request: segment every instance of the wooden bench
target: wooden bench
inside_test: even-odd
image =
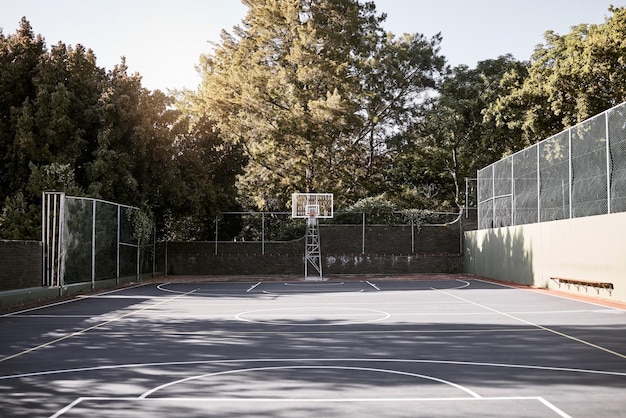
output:
[[[551,277],[551,279],[557,282],[560,288],[562,284],[566,284],[569,290],[570,285],[576,286],[577,291],[584,286],[586,293],[589,287],[596,289],[598,295],[601,289],[605,289],[611,294],[614,287],[613,283],[608,282],[604,282],[585,280],[563,278],[559,278]]]

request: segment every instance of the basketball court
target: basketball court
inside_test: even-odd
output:
[[[150,417],[159,416],[214,417],[300,417],[323,416],[417,417],[551,417],[626,416],[626,310],[566,298],[534,290],[514,288],[468,276],[437,276],[417,277],[332,277],[327,281],[277,280],[205,281],[201,278],[162,278],[161,282],[145,283],[110,292],[83,296],[68,301],[0,316],[0,407],[5,417]]]

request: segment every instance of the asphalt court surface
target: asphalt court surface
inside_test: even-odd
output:
[[[369,277],[310,281],[166,282],[144,284],[0,316],[0,409],[2,417],[150,417],[163,416],[210,417],[309,417],[314,416],[385,417],[626,417],[626,311],[531,290],[514,288],[465,276],[450,276],[431,279]]]

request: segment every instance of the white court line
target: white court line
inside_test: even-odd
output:
[[[258,282],[255,284],[246,291],[247,293],[252,291],[253,289],[262,284],[262,282]]]
[[[572,417],[542,397],[538,396],[526,396],[524,397],[506,396],[504,397],[484,397],[476,398],[472,397],[430,398],[377,398],[373,397],[367,398],[200,398],[178,397],[156,398],[143,398],[143,399],[124,397],[82,397],[77,399],[67,406],[50,417],[51,418],[58,418],[82,402],[96,401],[113,402],[143,402],[156,403],[160,402],[177,403],[214,403],[218,402],[239,403],[324,403],[330,402],[334,404],[339,403],[383,403],[387,402],[400,403],[422,402],[426,403],[431,402],[476,402],[487,403],[493,401],[538,401],[563,418],[572,418]]]
[[[283,286],[291,286],[295,287],[323,289],[329,286],[345,286],[347,282],[330,282],[322,283],[318,282],[310,283],[299,283],[283,282]],[[279,296],[300,295],[303,293],[297,292],[286,292],[267,290],[262,290],[261,293],[272,296]],[[163,283],[157,286],[157,289],[166,292],[179,294],[183,291],[172,290],[165,288],[173,283],[169,282],[167,283]],[[204,293],[202,289],[197,289],[196,295],[208,295],[215,296],[222,295],[231,296],[238,293]],[[446,288],[446,290],[461,289],[470,286],[471,283],[467,281],[459,279],[453,280],[462,283],[462,285],[450,288]],[[357,283],[365,283],[378,291],[382,289],[377,285],[368,280],[365,281],[354,282]],[[346,293],[364,293],[365,289],[356,289],[352,290],[347,290],[344,292],[338,292],[340,295]],[[258,282],[245,291],[245,293],[249,293],[266,282]],[[405,291],[416,290],[411,288],[407,289],[389,289],[388,292],[392,292],[394,291],[401,292]],[[433,289],[429,287],[425,287],[422,289]]]
[[[463,280],[459,279],[456,279],[456,281],[463,283],[464,283],[464,286],[458,287],[454,289],[461,289],[467,287],[469,287],[471,283],[468,281]]]
[[[33,314],[24,314],[18,316],[12,319],[29,318],[52,318],[56,319],[63,318],[92,318],[95,316],[93,315],[65,315],[61,314],[59,315]]]
[[[154,299],[154,296],[144,296],[122,295],[80,295],[77,297],[84,299],[141,299],[145,300],[150,299]]]
[[[17,316],[27,312],[31,312],[32,311],[41,309],[60,305],[69,303],[74,302],[79,299],[69,299],[71,300],[67,300],[58,302],[36,307],[23,310],[0,315],[0,318],[3,317]]]
[[[349,293],[361,293],[365,291],[362,289],[355,290],[339,291],[332,291],[324,293],[320,292],[310,291],[308,292],[304,290],[300,291],[295,290],[293,291],[282,291],[284,292],[276,291],[269,291],[263,290],[262,293],[267,295],[276,296],[294,296],[313,295],[317,295],[322,293],[326,296],[343,296]]]
[[[438,289],[433,289],[442,293],[490,311],[507,317],[520,322],[536,327],[540,329],[571,340],[588,346],[593,348],[613,355],[626,360],[626,355],[609,349],[579,338],[555,330],[518,317],[509,313],[504,312],[470,300]]]
[[[449,288],[445,288],[445,290],[452,290],[461,289],[467,287],[471,285],[471,283],[467,281],[459,279],[457,279],[453,280],[462,283],[462,285],[460,286],[453,287]],[[418,290],[414,288],[409,288],[407,289],[390,289],[387,291],[395,291],[400,292],[405,291]],[[373,283],[368,280],[364,282],[371,286],[375,289],[379,291],[381,291],[381,290],[377,285]],[[423,289],[436,289],[430,286],[420,288]],[[447,280],[450,281],[452,280]]]
[[[604,308],[606,310],[612,310],[616,311],[625,312],[626,309],[624,308],[609,306],[587,300],[583,300],[575,298],[575,293],[572,297],[565,295],[550,293],[548,293],[550,289],[547,288],[548,292],[538,292],[539,289],[526,288],[513,286],[502,283],[483,280],[476,278],[474,280],[489,284],[495,285],[507,288],[516,290],[520,290],[543,294],[547,296],[558,298],[581,303],[588,304]]]
[[[542,330],[535,328],[523,328],[519,329],[466,329],[460,330],[452,329],[422,330],[396,330],[392,331],[386,330],[358,330],[348,331],[338,330],[316,331],[289,331],[292,333],[300,335],[349,335],[354,334],[358,335],[369,334],[379,334],[388,335],[390,332],[394,334],[410,334],[414,335],[429,334],[464,334],[499,333],[510,332],[514,333],[523,332],[541,332]],[[208,331],[159,331],[159,335],[174,336],[182,335],[187,336],[215,336],[225,335],[232,337],[251,335],[276,335],[276,331],[228,331],[218,332],[206,330]],[[106,331],[107,336],[127,336],[129,333]],[[132,336],[152,336],[154,333],[150,331],[144,332],[134,332]]]
[[[460,312],[412,312],[394,313],[393,316],[464,316],[466,315],[471,316],[483,316],[492,315],[497,312]],[[547,310],[542,311],[519,311],[507,312],[511,315],[518,314],[533,314],[548,315],[559,314],[582,313],[607,313],[599,310],[595,311],[593,310],[557,310],[553,311]],[[499,311],[497,314],[501,314]],[[533,324],[531,325],[535,326],[537,325]]]
[[[49,417],[52,418],[57,418],[64,414],[70,410],[75,406],[87,399],[99,399],[97,398],[86,398],[82,397],[75,400],[71,403],[54,414]],[[119,399],[123,401],[123,398]],[[102,399],[105,400],[107,399]]]
[[[244,292],[243,290],[239,289],[235,289],[231,292],[227,293],[209,292],[204,292],[205,289],[196,288],[194,294],[200,296],[206,295],[209,296],[221,296],[230,297],[247,293],[254,288],[263,282],[259,282]],[[160,291],[167,292],[177,294],[182,294],[187,292],[182,291],[167,289],[165,286],[171,285],[171,282],[166,282],[155,287]],[[192,283],[185,283],[188,284],[194,284]]]
[[[478,362],[443,360],[413,359],[378,358],[310,358],[304,359],[282,358],[254,358],[252,359],[239,359],[217,360],[160,362],[136,363],[117,365],[96,366],[25,373],[4,376],[0,376],[0,381],[4,380],[86,372],[148,367],[183,366],[216,365],[251,363],[306,363],[310,362],[343,363],[349,362],[368,363],[397,363],[420,364],[430,364],[483,367],[504,368],[587,374],[622,377],[626,377],[626,372],[608,371],[588,369],[572,368],[532,365],[499,363]]]
[[[297,365],[293,366],[276,366],[238,369],[202,374],[181,379],[164,384],[145,392],[137,398],[142,399],[147,398],[156,392],[166,388],[191,381],[205,378],[209,378],[217,376],[228,375],[248,372],[282,370],[288,369],[307,370],[316,370],[320,369],[329,370],[350,370],[376,372],[392,374],[419,378],[429,380],[451,386],[468,394],[473,398],[481,398],[481,396],[475,392],[458,384],[442,379],[431,376],[413,373],[394,370],[363,367],[337,366],[306,366]]]
[[[140,309],[134,310],[125,314],[80,330],[68,334],[48,342],[17,353],[0,359],[0,363],[23,355],[54,344],[72,337],[80,335],[89,331],[103,326],[140,312],[160,305],[186,295],[187,294],[179,295],[163,300]],[[193,293],[195,290],[186,293]]]
[[[20,315],[24,313],[56,306],[66,304],[77,301],[96,296],[105,295],[112,293],[135,288],[143,286],[150,285],[147,283],[142,283],[122,288],[116,289],[92,295],[76,295],[75,298],[47,304],[31,308],[0,315],[0,318],[5,317],[16,316]]]
[[[321,287],[334,286],[341,286],[345,285],[345,282],[319,282],[307,283],[303,282],[301,283],[297,283],[283,282],[284,285],[289,286],[317,286]]]
[[[163,286],[167,286],[171,284],[171,282],[165,282],[167,283],[162,283],[156,286],[157,289],[161,291],[166,292],[177,294],[181,294],[185,292],[180,291],[176,291],[168,289],[167,289]]]
[[[567,414],[563,411],[545,399],[541,397],[536,398],[553,411],[559,415],[564,418],[573,418],[568,414]]]
[[[380,288],[378,287],[374,284],[367,280],[364,282],[366,283],[378,291],[380,291]]]
[[[348,324],[361,324],[377,322],[385,320],[392,316],[387,312],[373,309],[338,307],[330,307],[332,310],[342,310],[363,311],[365,312],[345,313],[332,312],[329,314],[323,314],[327,317],[332,317],[342,319],[347,316],[358,317],[369,317],[376,315],[375,319],[361,320],[348,320]],[[241,312],[235,315],[235,319],[245,322],[252,323],[256,323],[280,325],[285,325],[285,323],[280,321],[284,320],[284,316],[277,320],[249,319],[243,316],[253,314],[255,318],[261,316],[272,318],[276,318],[277,312],[302,309],[301,307],[285,307],[283,308],[271,308]],[[311,312],[296,314],[288,314],[289,318],[296,317],[300,317],[311,318]],[[329,309],[329,307],[307,307],[308,309],[318,313],[320,310]],[[346,321],[340,323],[332,324],[323,324],[323,326],[345,325]],[[321,324],[294,324],[297,326],[318,326]],[[319,321],[320,317],[315,317],[314,320]]]
[[[554,310],[532,311],[517,311],[507,312],[510,314],[540,314],[545,315],[560,314],[583,313],[614,313],[610,310],[590,309],[583,309],[581,310]]]
[[[421,316],[419,317],[436,316],[484,316],[493,315],[493,312],[402,312],[393,314],[394,317]],[[13,319],[41,318],[44,319],[48,318],[52,319],[73,318],[92,318],[102,315],[53,314],[22,314]],[[560,314],[583,313],[612,313],[599,310],[562,310],[558,311],[523,311],[507,312],[510,314],[532,314],[547,315]],[[193,314],[193,317],[200,318],[212,318],[231,317],[233,314],[223,313],[224,314],[217,313],[213,314]],[[170,318],[189,317],[191,314],[175,314],[164,313],[160,314],[151,314],[150,317],[165,317]],[[333,316],[366,316],[367,314],[360,313],[346,314],[337,314]],[[307,313],[301,314],[289,315],[295,317],[311,316]],[[288,307],[279,309],[301,309],[306,306],[300,307]],[[319,307],[327,309],[329,306],[322,307],[320,306],[308,307],[314,309]],[[341,307],[340,309],[361,309],[359,308],[353,308]],[[274,316],[270,314],[260,316]],[[329,307],[336,307],[333,304]],[[238,306],[241,304],[236,304],[233,306]],[[273,308],[269,310],[278,309],[279,308]]]

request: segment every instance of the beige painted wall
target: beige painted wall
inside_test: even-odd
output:
[[[553,289],[611,300],[626,302],[626,213],[613,214],[485,230],[469,231],[464,234],[464,268],[466,273],[518,283]],[[581,288],[577,290],[575,286],[559,285],[550,277],[556,277],[585,280],[612,282],[615,288],[611,293],[603,289],[598,292],[595,288]]]

